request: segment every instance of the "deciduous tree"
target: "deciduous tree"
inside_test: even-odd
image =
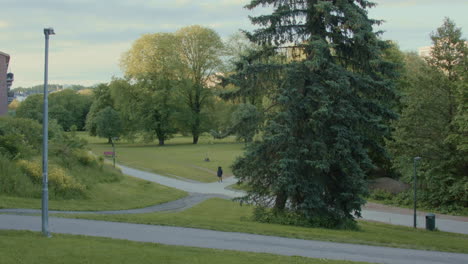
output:
[[[181,61],[184,69],[180,77],[186,81],[180,86],[180,90],[187,107],[185,117],[187,117],[188,125],[193,137],[193,144],[197,144],[199,136],[202,132],[207,131],[207,126],[203,125],[204,119],[203,111],[209,101],[212,94],[209,88],[207,87],[209,78],[213,76],[216,71],[222,64],[221,57],[223,50],[223,44],[220,37],[214,30],[196,25],[183,28],[177,31],[175,35],[178,39],[179,52]]]

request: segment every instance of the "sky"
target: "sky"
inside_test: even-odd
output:
[[[50,36],[49,73],[49,83],[60,84],[79,84],[87,86],[110,81],[113,76],[122,77],[119,62],[122,53],[130,49],[133,42],[145,33],[174,32],[182,27],[196,24],[212,28],[224,39],[241,29],[246,30],[256,29],[250,23],[248,17],[257,15],[266,10],[248,10],[242,7],[250,0],[27,0],[0,0],[0,51],[11,54],[10,71],[16,75],[13,87],[26,87],[43,84],[44,72],[44,39],[43,28],[53,27],[57,35]],[[466,39],[468,28],[468,0],[374,0],[378,5],[369,11],[369,17],[384,20],[385,24],[375,29],[386,31],[381,38],[396,41],[403,51],[417,51],[418,47],[431,45],[430,33],[442,24],[444,17],[450,17],[463,31]]]

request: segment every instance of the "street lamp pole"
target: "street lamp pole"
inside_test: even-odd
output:
[[[416,213],[417,201],[417,161],[418,161],[422,158],[420,157],[414,157],[413,163],[414,167],[414,204],[414,219],[413,227],[416,228],[417,226],[417,217]]]
[[[113,142],[119,139],[118,137],[112,137],[111,140],[112,145],[113,149],[113,166],[115,169],[115,160],[116,156],[115,149],[115,142]]]
[[[43,158],[42,171],[43,175],[42,204],[42,232],[44,236],[49,237],[51,236],[48,229],[48,62],[49,40],[49,35],[54,35],[55,33],[53,28],[44,28],[45,42],[45,59],[44,82],[44,91],[43,114]]]

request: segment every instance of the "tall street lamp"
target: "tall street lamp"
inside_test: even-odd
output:
[[[414,220],[413,227],[416,228],[417,226],[417,217],[416,213],[417,201],[417,162],[422,158],[420,157],[414,157],[413,161],[414,169],[414,206]]]
[[[44,82],[44,92],[43,115],[43,162],[42,166],[43,178],[42,203],[42,231],[43,235],[49,237],[51,236],[48,230],[48,61],[49,39],[49,35],[54,35],[55,33],[53,28],[44,28],[45,42],[45,59]]]

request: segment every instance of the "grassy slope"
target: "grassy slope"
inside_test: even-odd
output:
[[[240,232],[307,239],[384,246],[454,252],[468,253],[468,236],[464,235],[442,232],[434,232],[384,224],[359,221],[360,231],[334,230],[315,228],[309,228],[269,224],[254,222],[249,219],[252,214],[252,206],[240,206],[236,203],[220,199],[211,199],[185,211],[174,213],[157,213],[130,215],[74,215],[68,217],[148,224],[153,224],[199,228],[235,232]]]
[[[0,230],[0,252],[2,264],[32,263],[66,263],[70,264],[77,263],[97,263],[101,264],[132,263],[164,263],[179,264],[192,263],[215,264],[233,264],[242,263],[261,264],[265,263],[278,264],[286,263],[307,264],[318,264],[359,263],[357,262],[319,260],[310,258],[279,256],[270,254],[250,253],[222,250],[206,249],[135,242],[122,240],[115,240],[104,238],[100,238],[54,234],[53,238],[44,238],[38,233],[19,231],[6,231]]]
[[[108,183],[100,183],[93,187],[87,194],[88,198],[81,200],[49,200],[49,210],[78,210],[76,211],[87,210],[95,211],[102,210],[115,210],[135,208],[140,208],[175,200],[184,197],[186,193],[181,191],[157,184],[127,176],[124,176],[120,182]],[[41,199],[15,197],[2,195],[0,198],[0,208],[41,208]]]
[[[236,143],[233,138],[229,138],[221,140],[214,140],[209,136],[200,137],[199,144],[193,145],[190,137],[178,136],[170,140],[166,141],[166,145],[161,147],[156,144],[130,143],[120,142],[116,144],[117,161],[122,164],[172,177],[175,175],[186,178],[203,182],[213,182],[217,180],[216,171],[218,166],[222,166],[226,176],[231,174],[230,166],[237,156],[241,155],[244,147],[244,143]],[[80,136],[88,140],[90,148],[96,155],[102,155],[106,151],[112,151],[111,145],[107,144],[105,139],[87,136],[85,133],[79,133]],[[205,157],[209,157],[210,162],[204,162]]]

